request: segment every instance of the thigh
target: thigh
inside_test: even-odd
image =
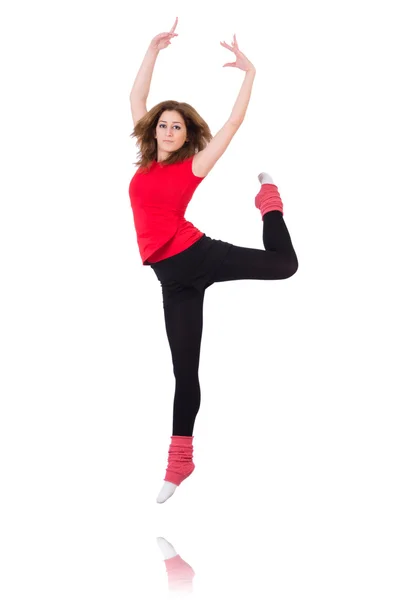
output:
[[[200,291],[192,287],[180,289],[177,296],[168,297],[163,287],[163,302],[166,330],[171,352],[175,377],[187,377],[198,372],[201,345],[203,322],[203,304],[205,291]]]
[[[289,278],[296,272],[298,267],[296,254],[293,250],[289,252],[281,252],[269,250],[263,250],[244,247],[233,245],[224,260],[213,275],[212,282],[217,282],[246,279],[255,280],[276,280]]]

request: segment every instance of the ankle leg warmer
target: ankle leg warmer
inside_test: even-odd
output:
[[[171,443],[169,448],[168,463],[164,480],[172,483],[178,486],[185,479],[192,473],[195,468],[193,461],[193,436],[171,436]]]
[[[260,211],[263,219],[264,214],[271,211],[278,210],[283,214],[283,204],[276,185],[274,184],[266,183],[261,186],[259,193],[255,196],[255,205]]]

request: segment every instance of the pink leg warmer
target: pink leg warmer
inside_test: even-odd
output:
[[[261,186],[259,193],[255,196],[255,206],[260,210],[262,218],[265,213],[275,210],[279,210],[283,215],[283,204],[279,194],[277,186],[274,184],[266,183]]]
[[[168,463],[164,480],[178,485],[192,473],[195,468],[193,461],[193,436],[171,436],[171,443],[169,448]]]

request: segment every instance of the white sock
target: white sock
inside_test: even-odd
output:
[[[261,184],[262,185],[266,183],[274,184],[273,180],[269,174],[264,172],[263,172],[258,175],[258,178]]]
[[[164,502],[173,495],[175,491],[178,486],[177,485],[167,481],[164,481],[164,484],[158,495],[157,499],[157,503],[162,503]]]

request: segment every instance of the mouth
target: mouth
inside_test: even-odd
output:
[[[173,141],[169,140],[164,140],[165,143],[173,143]]]

